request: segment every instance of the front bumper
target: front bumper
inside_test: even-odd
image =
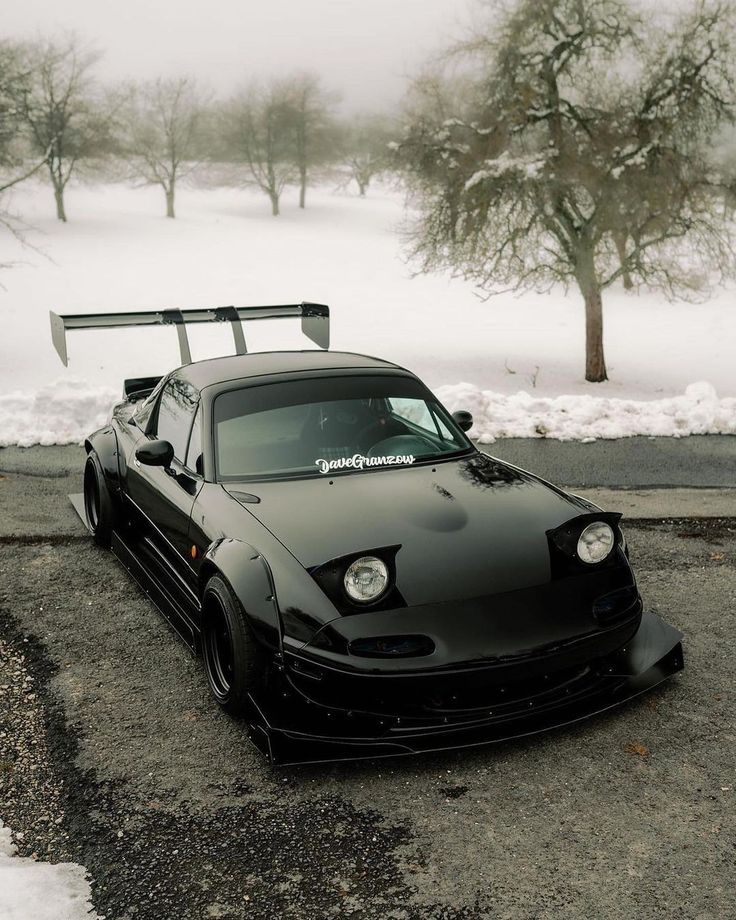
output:
[[[305,692],[303,680],[295,681],[287,669],[280,673],[278,693],[273,686],[262,698],[252,700],[253,712],[249,725],[251,738],[275,765],[388,757],[480,746],[570,725],[621,704],[649,690],[683,668],[682,634],[653,614],[645,613],[636,634],[615,652],[550,675],[538,675],[503,686],[491,668],[471,668],[455,674],[457,687],[464,687],[466,692],[437,698],[416,693],[387,695],[382,692],[385,676],[377,675],[374,699],[362,692],[360,708],[353,708],[349,695],[337,694],[333,700],[323,694]],[[425,682],[434,682],[438,675],[424,675]]]

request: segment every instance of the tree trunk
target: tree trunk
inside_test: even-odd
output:
[[[272,216],[279,216],[280,212],[279,205],[279,194],[275,193],[270,193],[270,197],[272,208]]]
[[[576,256],[575,276],[585,304],[586,337],[586,360],[585,379],[590,382],[602,382],[608,379],[604,355],[603,334],[602,291],[596,269],[594,247],[588,240],[580,243]]]
[[[723,202],[723,216],[725,219],[732,220],[736,209],[736,193],[730,188],[725,191]]]
[[[623,272],[622,276],[624,288],[629,291],[634,287],[630,272],[627,264],[626,241],[626,234],[622,233],[614,233],[614,242],[616,247],[619,260]]]
[[[586,368],[585,379],[590,382],[602,382],[608,380],[604,354],[603,333],[602,297],[600,285],[594,282],[587,285],[582,291],[585,304],[586,332]]]
[[[368,185],[368,182],[364,182],[358,179],[356,180],[359,186],[359,197],[366,197],[366,193]]]
[[[57,219],[63,222],[67,222],[64,200],[64,188],[54,181],[54,194],[55,198]]]
[[[305,209],[305,205],[307,182],[307,171],[304,166],[300,171],[300,187],[299,206],[301,209]]]
[[[173,185],[170,187],[165,189],[166,205],[166,217],[173,219],[175,218],[175,189]]]

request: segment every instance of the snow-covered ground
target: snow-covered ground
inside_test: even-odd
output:
[[[670,304],[656,294],[629,295],[617,288],[605,293],[605,332],[610,381],[592,385],[583,381],[583,306],[577,291],[499,296],[483,302],[468,283],[437,276],[414,277],[403,259],[397,231],[402,219],[401,194],[377,187],[366,200],[327,188],[311,190],[306,211],[297,209],[292,191],[284,196],[282,217],[272,219],[265,196],[235,189],[181,189],[175,222],[162,217],[162,195],[157,189],[132,189],[122,185],[78,185],[68,188],[68,225],[55,221],[51,191],[40,183],[28,183],[17,190],[10,204],[34,228],[26,236],[41,252],[21,248],[7,233],[0,236],[0,263],[16,262],[0,278],[0,445],[75,442],[104,416],[124,377],[165,372],[178,363],[174,331],[166,328],[69,333],[69,368],[63,368],[51,345],[47,312],[79,312],[316,301],[331,305],[332,347],[382,356],[415,370],[453,408],[468,407],[476,417],[475,435],[523,435],[576,438],[736,431],[736,316],[732,291],[721,291],[705,304]],[[257,323],[245,328],[250,348],[305,347],[294,323]],[[224,326],[190,328],[194,359],[231,351],[230,331]]]
[[[0,919],[5,920],[102,920],[92,909],[90,888],[85,869],[78,865],[70,863],[51,864],[17,856],[11,840],[10,830],[0,822]]]

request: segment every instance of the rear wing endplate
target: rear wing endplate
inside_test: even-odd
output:
[[[303,302],[295,305],[253,306],[242,307],[228,306],[216,308],[186,309],[166,309],[158,311],[144,311],[115,313],[59,315],[50,310],[51,331],[53,343],[64,365],[68,365],[66,330],[79,329],[118,328],[130,326],[171,325],[176,326],[182,365],[192,362],[186,327],[189,323],[226,322],[231,323],[236,353],[245,354],[247,349],[241,321],[295,318],[301,318],[302,333],[322,349],[329,349],[329,307],[321,304]]]

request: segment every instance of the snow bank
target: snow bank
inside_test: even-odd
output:
[[[545,437],[563,441],[576,440],[587,442],[599,439],[613,439],[639,435],[680,437],[698,434],[736,434],[736,398],[719,398],[714,387],[705,381],[687,386],[684,395],[647,401],[577,395],[537,398],[522,390],[510,396],[482,389],[467,383],[436,388],[436,395],[451,412],[463,408],[473,413],[474,427],[469,434],[483,443],[493,443],[497,438],[518,437]]]
[[[436,396],[451,410],[466,409],[474,415],[474,427],[469,434],[483,443],[491,443],[500,437],[543,437],[565,441],[588,441],[629,437],[637,435],[681,437],[699,434],[736,434],[736,397],[719,398],[711,383],[700,382],[689,385],[683,395],[646,401],[575,394],[555,397],[535,397],[523,391],[508,395],[464,383],[435,388]],[[94,388],[77,379],[59,381],[33,392],[16,392],[0,398],[0,446],[60,445],[81,443],[86,435],[105,423],[112,407],[121,397],[118,392],[106,387]]]
[[[6,395],[0,394],[0,447],[13,446],[52,445],[81,443],[86,435],[105,424],[112,406],[121,399],[121,393],[106,387],[91,387],[82,380],[73,378],[56,381],[33,392],[16,391]]]
[[[10,830],[0,822],[0,916],[5,920],[100,920],[99,916],[91,907],[91,893],[85,869],[81,866],[70,863],[49,864],[37,862],[30,858],[19,858],[11,841]]]

